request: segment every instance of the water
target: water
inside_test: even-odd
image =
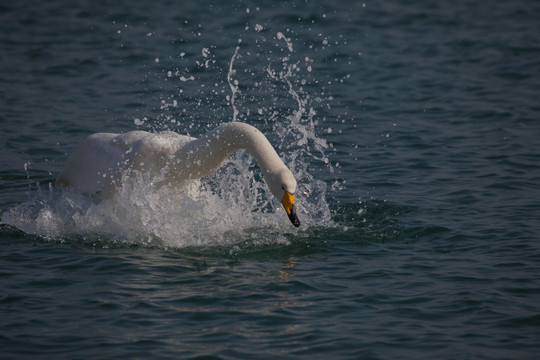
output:
[[[75,4],[64,1],[12,3],[0,5],[0,122],[2,129],[0,167],[0,312],[0,342],[3,358],[357,358],[534,359],[540,349],[540,238],[540,133],[538,100],[540,7],[534,2],[519,1],[486,3],[417,1],[405,3],[391,1],[286,3],[259,5],[243,2],[178,3],[170,1]],[[72,148],[89,133],[172,130],[198,137],[220,123],[234,119],[252,124],[265,133],[297,178],[300,228],[295,229],[269,194],[256,166],[245,152],[236,153],[219,172],[179,194],[166,189],[151,191],[143,178],[134,179],[120,195],[116,204],[100,203],[51,187]]]

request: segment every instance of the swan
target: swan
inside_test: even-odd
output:
[[[55,182],[55,187],[70,189],[77,193],[86,194],[100,199],[112,198],[122,181],[124,171],[135,170],[151,174],[152,181],[157,187],[167,185],[180,189],[191,181],[207,176],[217,171],[223,164],[226,158],[237,150],[244,149],[255,159],[261,170],[265,181],[272,194],[281,202],[292,224],[297,227],[301,224],[296,213],[295,203],[296,179],[280,158],[266,137],[256,128],[248,124],[237,122],[223,123],[198,139],[173,132],[151,133],[143,131],[132,131],[120,134],[108,133],[98,133],[91,135],[81,142],[69,157]]]

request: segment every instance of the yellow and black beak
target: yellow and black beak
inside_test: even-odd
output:
[[[295,195],[290,193],[285,190],[284,189],[284,194],[281,202],[284,207],[291,222],[295,227],[299,227],[300,226],[300,222],[296,214],[295,205],[294,207],[295,201]]]

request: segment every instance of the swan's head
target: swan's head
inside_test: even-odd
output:
[[[273,194],[282,204],[292,224],[296,227],[300,226],[300,222],[296,214],[295,201],[296,181],[290,170],[285,167],[279,170],[267,173],[265,177],[266,183]]]

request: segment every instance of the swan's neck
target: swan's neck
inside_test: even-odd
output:
[[[214,129],[201,138],[194,140],[177,150],[172,162],[169,174],[173,177],[177,176],[187,180],[200,178],[212,174],[220,168],[227,157],[239,149],[246,149],[256,161],[265,177],[271,173],[281,170],[286,167],[266,137],[257,129],[249,125],[242,123],[233,122],[224,124]]]

